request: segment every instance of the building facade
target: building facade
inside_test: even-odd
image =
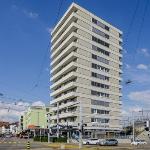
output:
[[[48,109],[47,111],[48,108],[44,106],[33,106],[29,107],[27,111],[23,113],[25,114],[22,117],[21,115],[20,124],[22,129],[25,130],[31,127],[33,128],[33,127],[37,128],[35,127],[40,128],[47,128],[47,113]]]
[[[121,98],[122,97],[121,90],[122,58],[122,32],[118,29],[107,22],[98,17],[73,2],[72,4],[58,23],[53,30],[51,34],[52,37],[51,40],[52,45],[51,50],[51,86],[50,85],[52,101],[50,102],[53,106],[52,110],[53,114],[51,117],[51,125],[61,124],[64,125],[68,124],[74,126],[78,126],[81,121],[81,114],[83,122],[87,125],[85,128],[88,131],[117,131],[121,130],[120,120],[121,118],[121,107],[122,103]]]

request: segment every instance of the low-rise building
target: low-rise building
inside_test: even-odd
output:
[[[35,127],[36,128],[47,128],[47,114],[49,110],[49,108],[44,106],[33,106],[29,107],[27,111],[23,113],[25,114],[22,117],[21,115],[20,122],[20,129],[24,130]]]

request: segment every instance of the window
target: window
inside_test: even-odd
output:
[[[100,62],[107,64],[109,64],[109,61],[106,59],[96,55],[92,54],[92,58],[95,59]]]
[[[91,100],[91,104],[94,105],[98,105],[102,106],[109,107],[109,102],[102,101],[96,100]]]
[[[92,68],[100,70],[105,72],[109,72],[109,69],[105,67],[92,63]]]
[[[109,123],[109,119],[105,118],[91,118],[91,122],[106,123]]]
[[[109,77],[99,74],[92,72],[91,75],[93,77],[98,78],[102,80],[106,80],[109,81]]]
[[[93,36],[92,37],[92,41],[94,41],[104,46],[109,47],[109,44],[108,43],[101,40]]]
[[[100,48],[94,45],[92,45],[92,50],[99,52],[102,54],[105,54],[103,55],[109,56],[110,52],[107,52],[107,51]]]
[[[100,97],[109,97],[109,94],[105,93],[92,90],[91,91],[91,95],[94,95]]]
[[[95,109],[92,108],[91,111],[92,114],[96,114],[94,113],[99,114],[109,114],[109,111],[105,110]]]
[[[93,18],[92,17],[92,22],[97,25],[108,31],[109,31],[109,27],[105,25],[99,21]]]
[[[94,27],[92,27],[92,32],[93,32],[105,38],[109,39],[109,35],[104,33],[104,32],[101,31]]]
[[[102,88],[109,89],[109,86],[105,84],[102,84],[97,82],[91,81],[91,85],[94,86]]]

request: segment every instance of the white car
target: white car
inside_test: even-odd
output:
[[[136,140],[132,142],[131,141],[131,145],[142,145],[147,144],[147,142],[143,140]]]
[[[95,138],[90,138],[92,139],[87,139],[83,140],[83,144],[90,145],[96,145],[100,144],[100,140]]]

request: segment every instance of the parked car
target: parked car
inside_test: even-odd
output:
[[[11,134],[7,134],[6,133],[5,138],[11,138],[13,136]]]
[[[131,141],[131,145],[142,145],[147,144],[147,142],[143,140],[136,140],[132,142]]]
[[[102,140],[100,143],[100,145],[107,146],[117,146],[118,145],[118,141],[115,139],[104,139],[106,140]]]
[[[28,139],[28,135],[23,135],[23,137],[21,138]]]
[[[87,139],[83,140],[83,144],[90,145],[98,145],[100,143],[99,139],[95,138],[90,138],[92,139]]]

